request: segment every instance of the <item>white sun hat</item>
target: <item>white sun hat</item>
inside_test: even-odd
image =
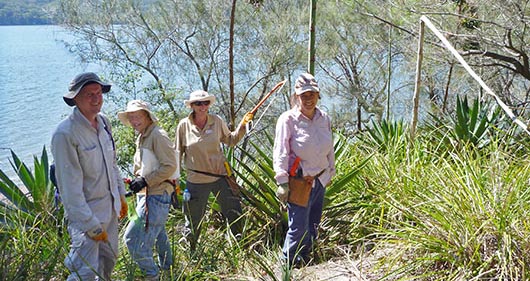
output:
[[[191,108],[191,104],[194,102],[199,101],[210,101],[210,104],[212,104],[216,101],[215,96],[214,96],[203,90],[197,90],[191,93],[190,94],[189,99],[184,101],[185,105],[189,108]]]
[[[128,102],[126,110],[118,113],[118,118],[123,124],[127,126],[131,126],[131,125],[128,119],[127,114],[130,112],[135,112],[140,110],[144,110],[148,113],[150,118],[153,122],[157,124],[158,120],[155,115],[151,112],[149,108],[149,104],[147,102],[140,100],[133,100]]]

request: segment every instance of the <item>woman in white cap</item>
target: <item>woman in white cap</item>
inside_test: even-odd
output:
[[[276,174],[275,178],[279,186],[277,191],[277,195],[280,201],[287,204],[288,210],[288,229],[283,248],[283,255],[290,265],[300,266],[309,262],[309,255],[314,241],[317,237],[318,226],[321,220],[325,188],[330,182],[335,173],[334,155],[330,117],[317,106],[321,94],[314,76],[308,73],[302,73],[295,82],[295,93],[293,97],[293,107],[278,118],[276,129],[273,152],[273,166]],[[304,185],[307,189],[301,193],[296,190],[289,190],[296,187],[289,185],[289,178],[298,177],[303,179]],[[294,200],[304,198],[306,200]],[[294,194],[300,195],[295,197]]]
[[[224,175],[229,173],[225,164],[226,160],[221,147],[221,143],[230,146],[235,146],[243,137],[246,131],[245,126],[253,117],[251,113],[247,113],[234,132],[230,131],[226,123],[217,115],[209,114],[209,108],[216,100],[214,96],[203,90],[198,90],[191,93],[189,99],[185,101],[185,105],[193,110],[190,114],[179,122],[176,132],[176,150],[187,171],[186,188],[191,194],[191,199],[183,205],[183,210],[186,217],[186,228],[191,233],[187,233],[191,248],[195,249],[200,231],[199,225],[203,218],[210,193],[213,193],[221,208],[222,213],[227,220],[234,235],[241,235],[241,225],[238,219],[242,212],[239,195],[233,193]]]
[[[165,226],[167,220],[171,202],[171,195],[174,190],[174,179],[179,177],[173,174],[178,170],[174,147],[166,132],[157,125],[157,119],[150,110],[146,102],[139,100],[133,100],[128,103],[125,111],[117,113],[119,120],[124,124],[132,127],[138,132],[133,172],[136,177],[128,186],[136,195],[137,200],[136,211],[138,215],[138,219],[130,221],[125,232],[124,239],[132,258],[138,265],[145,276],[145,280],[159,280],[159,267],[164,270],[169,270],[173,262],[171,249]],[[159,265],[155,264],[153,257],[153,250],[156,241]]]

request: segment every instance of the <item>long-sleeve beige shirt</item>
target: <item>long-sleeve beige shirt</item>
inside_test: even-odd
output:
[[[136,142],[136,151],[134,157],[134,167],[133,171],[136,176],[144,177],[148,185],[148,195],[161,195],[166,191],[169,195],[173,190],[173,186],[166,181],[172,176],[177,168],[177,163],[176,156],[173,144],[165,131],[155,124],[151,124],[144,133],[139,135]],[[139,193],[146,193],[144,187]]]
[[[186,118],[182,119],[179,123],[176,132],[176,148],[179,161],[183,161],[184,165],[187,170],[187,181],[194,183],[212,183],[220,178],[214,177],[191,171],[192,170],[202,171],[217,174],[227,174],[224,164],[226,159],[221,148],[221,143],[231,146],[235,146],[243,137],[246,131],[245,126],[240,124],[234,132],[230,131],[226,123],[217,115],[209,114],[207,122],[202,130],[193,123],[193,113]]]

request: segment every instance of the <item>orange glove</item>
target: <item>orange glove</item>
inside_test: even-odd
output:
[[[241,122],[242,125],[244,126],[249,123],[253,119],[254,115],[254,114],[249,112],[245,114]]]
[[[108,233],[101,227],[98,228],[87,232],[87,235],[92,239],[96,241],[102,241],[107,242],[108,240]]]
[[[121,207],[119,217],[119,219],[122,219],[126,217],[128,213],[128,207],[125,196],[123,195],[120,196]]]

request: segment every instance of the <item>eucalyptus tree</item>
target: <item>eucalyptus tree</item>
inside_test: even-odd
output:
[[[305,48],[300,48],[300,44],[304,43],[299,35],[300,19],[286,12],[292,10],[296,3],[278,3],[274,1],[264,1],[264,3],[251,5],[245,1],[237,2],[233,27],[234,40],[233,49],[234,97],[234,101],[230,100],[229,45],[230,23],[229,12],[232,8],[232,3],[220,3],[216,1],[179,1],[192,3],[188,5],[176,4],[173,8],[181,26],[172,40],[171,52],[178,69],[195,69],[199,75],[188,76],[185,85],[196,85],[198,76],[204,90],[210,89],[220,94],[219,98],[223,105],[235,104],[234,113],[248,110],[276,83],[291,75],[292,69],[300,66]],[[232,121],[233,116],[228,107],[224,106],[219,108],[222,114]],[[199,5],[199,2],[208,2],[210,6]],[[176,25],[168,23],[168,27]]]

